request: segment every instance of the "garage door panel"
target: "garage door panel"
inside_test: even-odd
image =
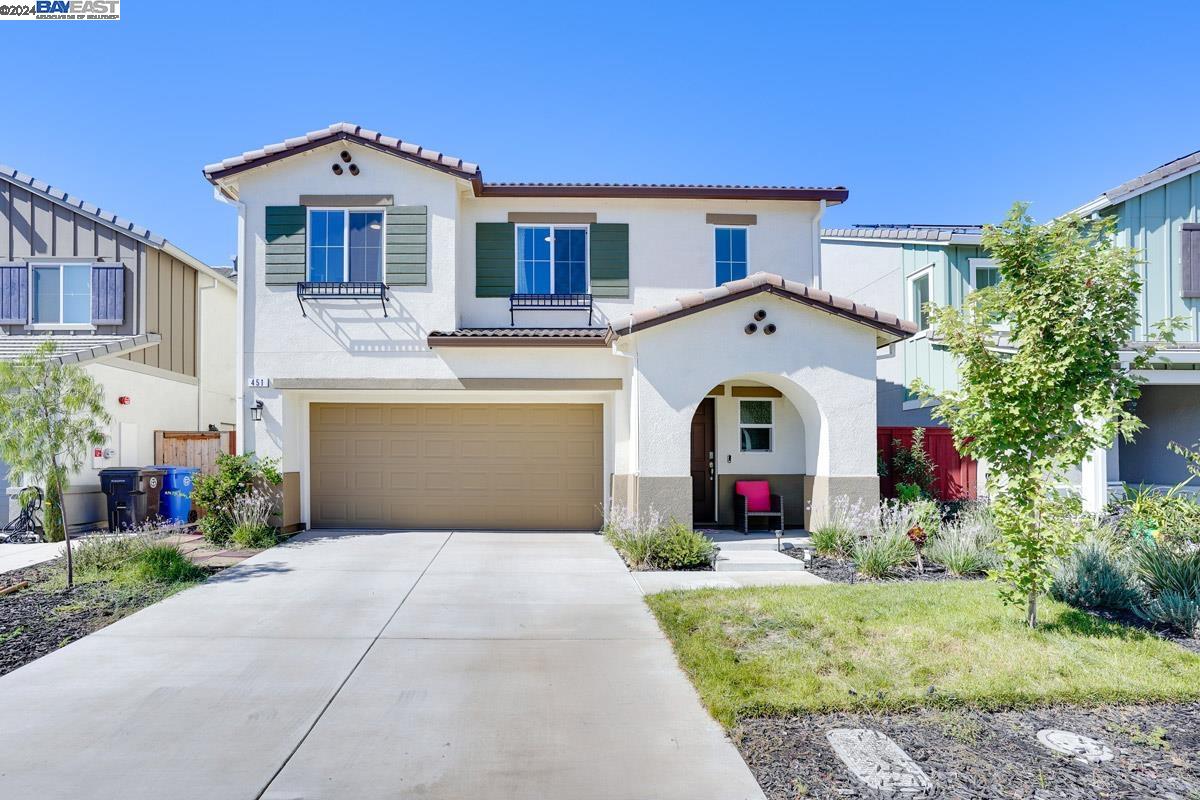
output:
[[[587,529],[599,527],[603,469],[602,410],[601,405],[555,404],[315,404],[310,408],[313,524],[319,527],[453,527]]]

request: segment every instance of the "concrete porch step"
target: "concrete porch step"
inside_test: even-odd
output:
[[[741,549],[727,550],[723,545],[715,566],[715,571],[721,572],[744,571],[805,571],[803,562],[784,554],[773,550],[753,549]]]

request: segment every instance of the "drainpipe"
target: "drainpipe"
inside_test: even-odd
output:
[[[820,247],[821,231],[821,221],[827,206],[826,199],[820,199],[817,212],[812,222],[812,255],[813,275],[812,282],[813,288],[821,289],[822,285],[822,275]]]
[[[203,394],[205,387],[205,371],[204,367],[205,339],[204,309],[206,308],[205,293],[215,289],[218,285],[216,279],[210,278],[207,286],[198,286],[196,316],[196,366],[197,388],[196,430],[201,431],[206,429],[203,419]]]
[[[236,435],[236,449],[238,454],[245,454],[248,429],[244,345],[247,296],[244,286],[247,279],[253,280],[253,275],[244,271],[249,261],[245,256],[245,204],[225,194],[220,187],[214,187],[214,197],[219,202],[233,206],[238,210],[237,247],[237,259],[238,273],[236,282],[237,308],[235,367],[236,373],[235,388],[235,408],[234,419]]]

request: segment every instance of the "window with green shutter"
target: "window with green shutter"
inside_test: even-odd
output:
[[[625,223],[594,223],[590,226],[591,236],[590,248],[591,292],[595,297],[629,298],[629,226]]]

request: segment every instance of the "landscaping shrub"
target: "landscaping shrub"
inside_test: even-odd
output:
[[[652,548],[653,552],[652,560],[656,568],[667,570],[687,570],[704,568],[710,564],[716,548],[704,535],[672,519],[660,532],[659,537],[653,541]]]
[[[899,569],[912,563],[916,555],[916,549],[906,533],[898,534],[892,531],[882,531],[858,541],[855,546],[853,557],[858,572],[868,577],[882,579],[895,576]]]
[[[896,484],[895,488],[898,500],[903,503],[909,503],[917,501],[923,497],[923,493],[921,487],[914,483],[901,482]]]
[[[653,509],[645,516],[641,517],[614,504],[606,513],[603,531],[606,538],[622,556],[632,570],[683,570],[704,568],[710,564],[717,548],[704,535],[673,519],[664,523]]]
[[[1127,538],[1134,542],[1162,541],[1171,546],[1200,546],[1200,504],[1195,496],[1181,491],[1184,483],[1165,491],[1149,486],[1125,487],[1125,496],[1112,502],[1109,508],[1112,524]]]
[[[272,547],[276,542],[275,530],[270,526],[265,524],[239,523],[234,529],[231,535],[230,540],[234,546],[240,549],[262,549]]]
[[[1144,595],[1142,603],[1134,608],[1135,612],[1148,621],[1165,625],[1187,636],[1200,636],[1200,549],[1174,550],[1164,545],[1142,544],[1132,548],[1133,569]]]
[[[143,544],[117,574],[117,582],[134,583],[157,583],[168,584],[194,581],[203,577],[203,571],[188,560],[177,546],[160,542],[149,544]]]
[[[936,466],[924,448],[925,428],[919,427],[914,430],[911,446],[904,446],[899,439],[892,439],[894,451],[892,461],[892,473],[897,481],[896,490],[900,493],[900,486],[905,484],[917,486],[923,496],[930,497],[934,496],[935,474]]]
[[[193,484],[193,502],[205,512],[199,524],[207,539],[214,544],[223,545],[229,542],[238,523],[233,516],[237,507],[236,500],[256,492],[268,493],[263,490],[272,490],[283,482],[277,467],[277,461],[273,459],[256,459],[252,453],[241,455],[219,454],[216,461],[217,473],[197,476]],[[270,513],[278,513],[274,490],[269,492],[273,502]]]
[[[961,508],[952,520],[943,524],[939,532],[927,545],[925,553],[929,560],[941,565],[951,574],[958,576],[979,576],[996,566],[999,557],[992,545],[998,536],[987,505],[973,504]]]
[[[234,545],[243,549],[271,548],[276,542],[275,530],[267,523],[275,507],[274,498],[258,489],[252,489],[249,493],[235,498],[231,502],[229,508],[229,520],[234,525],[230,538]]]
[[[861,501],[851,502],[847,496],[842,495],[834,498],[830,503],[828,512],[821,518],[813,521],[811,535],[813,546],[818,555],[837,558],[849,558],[853,556],[854,547],[867,516],[863,511]]]
[[[1088,539],[1078,546],[1069,558],[1065,559],[1056,574],[1050,590],[1051,597],[1078,607],[1118,610],[1130,610],[1138,604],[1140,595],[1128,564],[1113,547],[1100,540]]]

